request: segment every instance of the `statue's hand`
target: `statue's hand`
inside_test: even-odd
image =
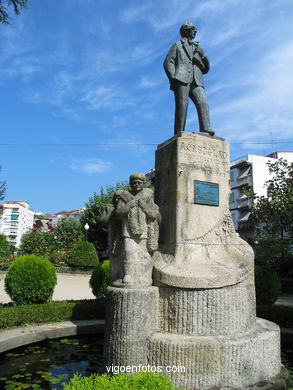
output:
[[[202,58],[204,56],[204,52],[203,48],[199,45],[198,44],[194,44],[194,53],[198,53]]]
[[[136,200],[134,199],[132,200],[128,203],[129,209],[135,207],[136,205]]]
[[[145,201],[143,199],[139,199],[138,202],[139,208],[140,206],[142,210],[145,211],[147,209],[147,205]]]

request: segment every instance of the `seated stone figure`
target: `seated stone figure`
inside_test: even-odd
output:
[[[153,192],[149,189],[144,187],[146,179],[142,173],[135,173],[130,176],[131,191],[122,190],[116,191],[114,195],[112,204],[107,206],[102,218],[103,222],[108,224],[108,233],[112,278],[112,283],[114,286],[127,287],[144,287],[152,284],[153,254],[158,246],[158,242],[160,215],[158,206],[154,203]]]

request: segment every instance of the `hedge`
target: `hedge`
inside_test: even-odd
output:
[[[85,267],[85,268],[98,266],[99,262],[98,256],[96,250],[93,244],[87,241],[76,241],[73,245],[69,250],[66,256],[65,260],[66,264],[72,267]]]
[[[256,303],[260,305],[266,305],[273,304],[277,300],[281,293],[281,285],[280,280],[277,274],[271,271],[264,266],[260,265],[255,265],[255,279],[256,299]]]
[[[102,300],[81,300],[79,301],[56,301],[43,304],[25,305],[17,306],[9,304],[0,305],[0,330],[4,330],[8,328],[25,326],[28,325],[76,320],[105,319],[105,302]]]
[[[281,281],[282,293],[291,294],[293,294],[293,278],[282,278]]]
[[[10,328],[38,324],[59,322],[73,320],[105,319],[105,300],[81,300],[79,301],[54,301],[49,303],[17,306],[9,304],[0,305],[0,330],[4,330]],[[280,327],[293,329],[293,307],[277,305],[257,305],[257,316],[271,321],[277,323]]]
[[[257,317],[263,318],[268,320],[274,322],[283,328],[292,328],[293,330],[293,307],[289,306],[277,305],[257,305],[256,309],[257,315]]]

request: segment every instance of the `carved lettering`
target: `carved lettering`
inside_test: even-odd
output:
[[[226,160],[227,158],[227,152],[207,146],[206,144],[200,144],[186,143],[181,141],[180,146],[180,150],[184,150],[185,151],[190,152],[204,156],[207,156],[209,161],[212,157],[216,160]],[[221,162],[226,164],[226,162],[225,161],[221,161]]]

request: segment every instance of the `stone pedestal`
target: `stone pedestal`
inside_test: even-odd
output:
[[[112,365],[117,366],[147,365],[147,338],[158,330],[158,287],[150,287],[141,289],[135,288],[124,288],[108,287],[106,307],[106,326],[104,342],[104,363],[108,366]]]
[[[238,283],[253,274],[253,252],[250,246],[238,236],[235,232],[229,209],[230,185],[230,165],[229,144],[222,139],[205,136],[198,133],[183,133],[181,137],[175,136],[159,146],[156,153],[155,201],[159,206],[162,218],[159,240],[160,250],[157,254],[154,266],[154,275],[157,284],[188,288],[217,288]],[[218,188],[218,203],[214,205],[195,203],[196,192],[195,187],[196,182],[203,183],[211,183]],[[207,189],[203,197],[209,197]]]
[[[280,358],[279,330],[278,326],[268,321],[258,319],[256,326],[252,327],[249,331],[228,336],[192,336],[167,333],[156,333],[149,338],[149,364],[153,365],[185,367],[185,372],[172,372],[168,374],[171,378],[174,385],[186,389],[241,389],[258,383],[278,375],[281,371]]]
[[[278,326],[270,322],[256,318],[255,311],[254,256],[251,247],[236,234],[229,210],[230,182],[230,171],[229,144],[220,138],[205,136],[201,134],[183,133],[181,137],[175,136],[157,147],[156,158],[155,203],[159,205],[162,218],[159,242],[159,250],[155,255],[153,276],[154,284],[159,287],[159,320],[160,330],[148,337],[148,364],[156,366],[185,366],[185,372],[175,372],[167,373],[175,385],[194,390],[214,389],[250,389],[255,385],[269,389],[282,388],[274,385],[281,372],[280,351],[280,338]]]

